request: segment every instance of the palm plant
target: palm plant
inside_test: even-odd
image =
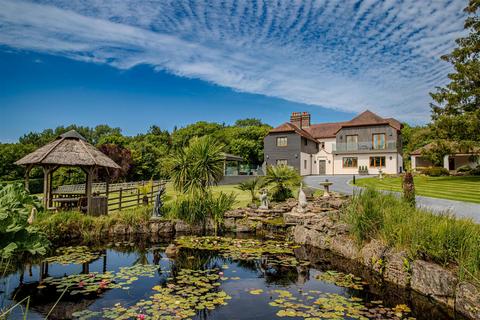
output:
[[[224,161],[223,150],[223,146],[209,136],[205,136],[200,138],[194,137],[188,146],[178,151],[173,155],[171,163],[171,176],[175,189],[181,192],[200,191],[205,190],[209,187],[216,184],[223,176],[223,165]]]
[[[276,166],[268,166],[266,174],[264,181],[265,185],[272,185],[273,187],[272,199],[275,201],[283,201],[288,198],[293,197],[292,187],[297,186],[301,181],[301,177],[297,171],[293,168],[289,166],[285,165],[280,165]]]
[[[255,177],[255,178],[244,181],[238,184],[237,189],[250,192],[251,198],[251,202],[252,204],[256,202],[256,193],[263,185],[263,179],[259,178],[260,177]]]

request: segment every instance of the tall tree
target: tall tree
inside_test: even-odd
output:
[[[450,82],[444,87],[437,87],[435,92],[430,95],[436,103],[431,105],[432,109],[432,130],[437,140],[445,140],[454,143],[454,149],[465,151],[470,151],[480,144],[480,19],[478,12],[480,5],[480,0],[470,0],[465,10],[469,15],[465,22],[464,27],[469,32],[467,36],[456,40],[457,46],[450,54],[440,57],[444,60],[452,64],[454,68],[454,72],[448,75]]]

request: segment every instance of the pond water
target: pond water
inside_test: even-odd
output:
[[[407,319],[411,317],[419,319],[460,319],[460,317],[431,302],[425,297],[380,283],[370,274],[357,265],[316,249],[295,246],[282,240],[272,240],[231,237],[189,237],[151,242],[143,240],[114,241],[97,246],[59,248],[52,257],[39,261],[20,264],[17,270],[5,275],[0,281],[0,302],[3,310],[30,295],[28,319],[67,319],[71,318],[88,319],[274,319],[280,318],[299,319]],[[11,319],[23,318],[26,300],[9,315]],[[184,245],[181,249],[173,250],[168,244],[178,241]]]

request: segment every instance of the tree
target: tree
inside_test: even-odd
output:
[[[289,166],[285,165],[279,165],[277,166],[268,166],[266,175],[264,179],[265,185],[272,185],[273,187],[272,199],[275,201],[283,201],[288,198],[293,197],[292,187],[299,185],[302,179],[298,172],[293,168]]]
[[[201,192],[206,191],[209,187],[218,183],[223,176],[223,165],[224,161],[223,150],[223,146],[211,137],[206,136],[200,138],[194,137],[188,146],[176,151],[172,158],[172,163],[170,167],[171,171],[171,176],[175,189],[181,192]]]
[[[100,181],[116,182],[125,177],[126,177],[132,165],[132,158],[130,150],[126,148],[113,144],[103,144],[98,147],[98,149],[110,158],[116,163],[120,166],[120,169],[112,169],[100,168],[98,172],[98,177]]]
[[[451,81],[444,87],[437,87],[435,92],[430,95],[437,104],[431,104],[433,121],[431,128],[436,139],[453,142],[455,150],[466,152],[474,150],[475,146],[480,145],[480,18],[477,13],[480,4],[479,0],[471,0],[465,10],[469,15],[465,22],[464,27],[470,32],[467,36],[456,40],[457,46],[450,54],[440,57],[444,60],[452,64],[455,71],[447,76]],[[437,150],[441,153],[446,154],[448,150]]]
[[[403,189],[403,199],[413,207],[415,207],[416,200],[415,197],[415,192],[414,181],[413,176],[411,172],[406,172],[404,176],[403,177],[402,183]]]
[[[260,119],[254,118],[247,118],[245,119],[240,119],[236,121],[234,126],[238,127],[242,127],[259,126],[264,126],[264,125]]]

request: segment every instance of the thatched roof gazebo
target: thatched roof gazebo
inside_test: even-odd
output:
[[[72,130],[61,135],[55,140],[20,159],[14,164],[26,166],[25,181],[26,188],[28,189],[28,179],[30,171],[33,166],[41,166],[44,173],[44,190],[43,203],[46,208],[50,208],[52,204],[52,174],[60,167],[64,166],[81,168],[86,173],[86,186],[85,190],[87,201],[87,213],[91,213],[92,201],[92,182],[95,169],[101,167],[121,169],[116,163],[92,145],[88,143],[84,137],[74,130]]]

